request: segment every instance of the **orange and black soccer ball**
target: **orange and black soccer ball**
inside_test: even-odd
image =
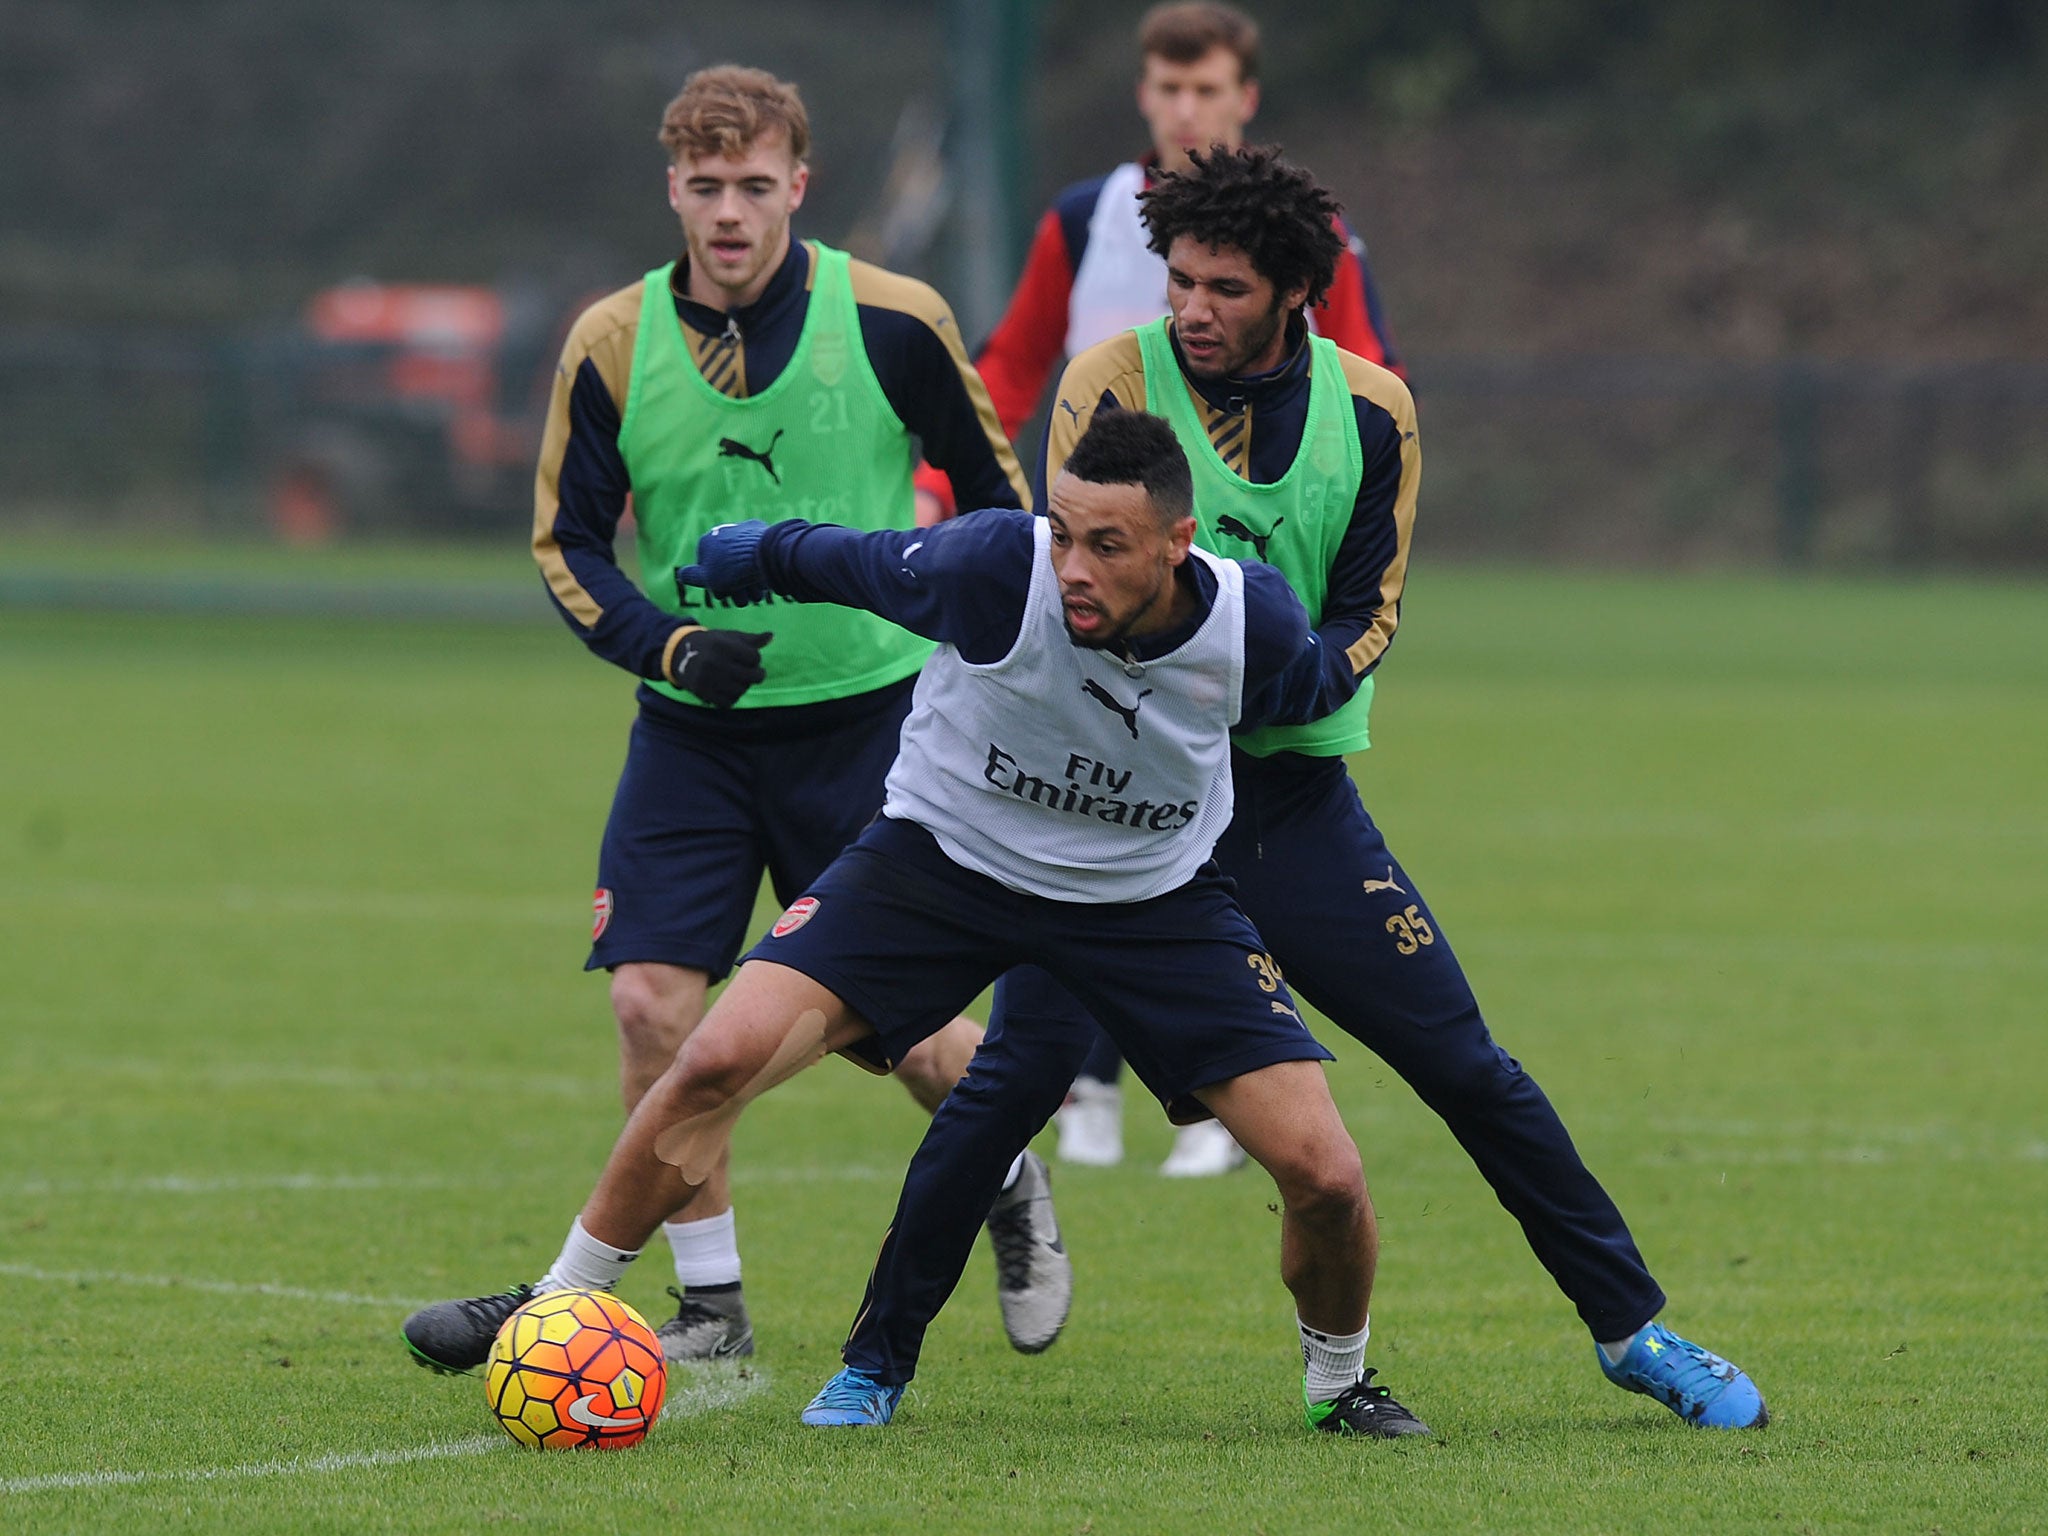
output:
[[[495,1418],[517,1443],[540,1449],[623,1448],[640,1443],[659,1416],[665,1395],[666,1363],[655,1333],[635,1310],[608,1292],[562,1289],[542,1295],[516,1310],[505,1322],[493,1342],[485,1367],[486,1399]]]

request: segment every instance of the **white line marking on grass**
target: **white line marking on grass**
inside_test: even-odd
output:
[[[2048,1143],[2037,1136],[2008,1136],[1991,1129],[1967,1129],[1940,1122],[1917,1123],[1721,1120],[1681,1117],[1661,1124],[1656,1134],[1670,1143],[1663,1150],[1641,1153],[1635,1160],[1641,1166],[1705,1165],[1712,1166],[1832,1164],[2021,1164],[2048,1162]]]
[[[616,1100],[617,1076],[563,1072],[497,1073],[452,1065],[423,1067],[405,1072],[319,1065],[267,1062],[215,1062],[181,1063],[129,1059],[120,1061],[83,1063],[75,1069],[101,1077],[111,1074],[148,1081],[197,1080],[225,1088],[282,1085],[386,1095],[412,1093],[436,1096],[523,1093],[541,1096]],[[47,1073],[52,1068],[39,1062],[36,1070]]]
[[[512,1444],[503,1436],[480,1436],[465,1440],[398,1450],[357,1453],[336,1453],[301,1459],[268,1461],[237,1466],[156,1471],[94,1471],[13,1478],[0,1481],[0,1494],[19,1494],[89,1487],[130,1485],[157,1482],[198,1482],[311,1474],[369,1468],[488,1453]]]
[[[0,1199],[102,1194],[200,1197],[243,1193],[370,1192],[497,1189],[545,1184],[559,1177],[545,1169],[517,1176],[500,1173],[474,1176],[281,1173],[269,1175],[162,1175],[89,1179],[30,1176],[0,1180]],[[758,1185],[893,1182],[901,1179],[902,1168],[863,1164],[743,1166],[731,1174],[735,1184]]]
[[[1470,926],[1472,932],[1459,939],[1462,952],[1510,954],[1523,957],[1610,960],[1723,961],[1732,955],[1789,965],[1895,967],[1916,970],[2037,970],[2048,968],[2048,948],[2020,941],[1946,943],[1903,940],[1887,944],[1854,940],[1770,940],[1749,933],[1624,935],[1584,930],[1566,932],[1504,925]]]
[[[287,1174],[210,1176],[196,1175],[167,1175],[90,1179],[29,1177],[0,1181],[0,1195],[35,1196],[90,1193],[176,1195],[203,1195],[244,1192],[341,1192],[496,1187],[508,1182],[503,1177],[461,1178],[442,1175],[420,1176],[291,1173]]]
[[[1950,1122],[1875,1122],[1859,1120],[1731,1119],[1681,1116],[1658,1121],[1660,1132],[1699,1137],[1734,1137],[1749,1140],[1805,1140],[1836,1143],[1878,1141],[1907,1145],[1943,1146],[1960,1144],[1967,1130]],[[1983,1132],[1968,1129],[1979,1144],[1985,1139]]]
[[[427,1299],[368,1295],[344,1291],[327,1291],[260,1282],[234,1282],[197,1278],[96,1270],[49,1270],[26,1264],[0,1263],[0,1276],[59,1284],[103,1284],[165,1289],[181,1289],[211,1294],[268,1296],[285,1299],[408,1310],[431,1304]]]
[[[1867,845],[1875,838],[1924,840],[1949,844],[1965,840],[2000,844],[2048,840],[2048,818],[2028,815],[1895,815],[1885,812],[1837,810],[1811,814],[1770,815],[1747,810],[1740,818],[1740,827],[1754,839],[1780,845],[1797,842]],[[1638,841],[1644,838],[1722,842],[1730,836],[1731,818],[1716,811],[1550,811],[1461,815],[1460,826],[1467,831],[1492,830],[1507,838],[1577,841],[1602,838]]]
[[[550,898],[494,897],[455,893],[408,893],[378,890],[301,889],[243,886],[152,891],[112,883],[64,882],[42,885],[0,881],[0,907],[78,909],[99,918],[146,918],[159,921],[232,922],[239,926],[271,919],[332,918],[404,923],[455,922],[470,926],[548,927],[569,933],[588,923],[587,903]]]
[[[324,1455],[220,1467],[146,1471],[105,1470],[37,1475],[0,1480],[0,1495],[17,1495],[64,1490],[158,1483],[193,1483],[331,1473],[509,1451],[512,1443],[504,1436],[491,1435],[405,1449]],[[769,1374],[755,1366],[671,1368],[670,1390],[660,1421],[664,1424],[731,1408],[769,1388]]]
[[[668,1390],[660,1422],[693,1417],[734,1407],[769,1387],[771,1381],[766,1371],[750,1364],[706,1362],[699,1364],[669,1365]]]
[[[2048,1144],[2034,1142],[2009,1148],[1957,1147],[1902,1153],[1895,1148],[1872,1145],[1852,1145],[1821,1149],[1791,1146],[1686,1148],[1637,1157],[1639,1166],[1747,1166],[1824,1164],[1881,1165],[1924,1163],[1971,1164],[2048,1162]]]

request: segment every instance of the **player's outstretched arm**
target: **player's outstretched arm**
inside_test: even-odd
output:
[[[714,526],[698,540],[697,563],[676,569],[675,582],[685,602],[692,587],[703,589],[711,595],[743,605],[763,601],[771,594],[767,583],[761,575],[758,556],[760,541],[770,525],[757,518]]]
[[[992,509],[931,528],[864,531],[795,519],[770,525],[755,521],[721,525],[700,538],[697,563],[677,571],[678,582],[707,589],[715,595],[755,600],[770,591],[798,601],[829,602],[873,612],[925,637],[955,645],[970,662],[999,660],[1016,641],[1030,584],[1034,554],[1031,514],[1009,509]]]

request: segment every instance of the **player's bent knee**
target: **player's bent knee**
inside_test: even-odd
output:
[[[1304,1220],[1340,1222],[1350,1221],[1368,1199],[1361,1159],[1354,1144],[1346,1140],[1316,1147],[1279,1167],[1270,1169],[1289,1211]]]
[[[665,1060],[673,1056],[703,1016],[706,979],[702,973],[627,964],[613,972],[610,990],[611,1005],[620,1031],[622,1049],[636,1056],[658,1055]]]
[[[724,1102],[738,1096],[760,1072],[765,1062],[745,1038],[693,1035],[678,1052],[673,1065],[662,1081],[675,1096],[712,1097]]]
[[[928,1109],[934,1109],[961,1080],[980,1040],[981,1030],[967,1020],[957,1017],[932,1036],[912,1047],[896,1064],[894,1073],[910,1092]]]
[[[928,1084],[936,1075],[938,1054],[931,1040],[926,1040],[909,1049],[895,1065],[893,1073],[909,1085]]]

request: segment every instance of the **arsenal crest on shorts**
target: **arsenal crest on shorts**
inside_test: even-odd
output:
[[[771,929],[771,937],[780,938],[796,931],[806,924],[816,913],[820,904],[818,898],[805,896],[790,905]]]
[[[595,942],[602,937],[608,926],[614,911],[614,895],[609,889],[600,887],[594,892],[592,941]]]

